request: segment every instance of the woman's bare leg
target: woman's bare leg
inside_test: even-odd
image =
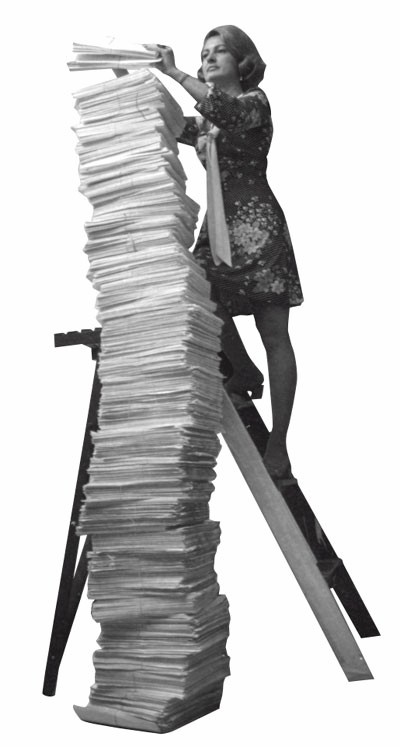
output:
[[[248,390],[254,390],[262,385],[264,378],[262,373],[253,362],[249,356],[237,330],[236,326],[231,316],[223,306],[218,305],[216,312],[224,322],[221,334],[221,344],[223,352],[228,359],[232,367],[233,371],[232,375],[227,384],[227,388],[230,393],[244,394]]]
[[[296,387],[297,377],[296,362],[288,331],[289,309],[283,306],[273,305],[260,308],[254,315],[256,323],[258,329],[267,354],[273,424],[264,459],[268,471],[271,477],[285,477],[290,476],[291,472],[290,462],[287,450],[286,439],[291,416]]]

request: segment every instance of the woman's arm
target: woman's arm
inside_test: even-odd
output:
[[[238,97],[233,97],[227,94],[216,86],[212,85],[208,90],[207,96],[202,101],[197,103],[195,107],[204,117],[220,128],[230,132],[240,132],[271,125],[271,112],[268,100],[264,92],[258,88],[247,92]]]
[[[206,84],[182,71],[176,67],[173,50],[169,47],[161,45],[145,45],[149,50],[157,52],[163,60],[153,66],[155,67],[182,85],[182,86],[197,102],[201,102],[207,95],[209,88]]]
[[[216,86],[204,83],[180,70],[176,67],[173,50],[169,47],[165,47],[161,45],[145,45],[150,49],[158,53],[163,59],[154,66],[181,84],[186,91],[198,102],[195,107],[204,117],[219,127],[231,132],[247,130],[270,123],[271,112],[267,98],[261,89],[256,89],[243,94],[239,97],[233,97],[224,92]]]
[[[185,126],[182,132],[178,138],[177,136],[177,142],[187,145],[194,146],[196,145],[199,134],[199,127],[196,120],[196,117],[193,116],[189,117],[185,117]]]

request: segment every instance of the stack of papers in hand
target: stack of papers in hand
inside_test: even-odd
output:
[[[68,66],[71,71],[111,68],[119,68],[130,69],[147,66],[160,61],[160,56],[142,44],[133,44],[130,42],[114,36],[107,36],[96,44],[89,45],[78,43],[73,43],[73,51],[75,54],[75,60],[68,62]]]
[[[127,76],[77,92],[75,98],[81,121],[76,129],[82,190],[94,207],[92,220],[86,225],[89,276],[98,293],[98,318],[102,326],[99,372],[102,387],[98,431],[93,434],[94,450],[77,533],[92,535],[88,590],[94,619],[101,624],[100,649],[94,654],[95,678],[88,707],[75,709],[83,720],[165,733],[219,707],[224,679],[229,673],[229,659],[226,653],[229,619],[227,599],[220,593],[213,561],[220,537],[219,523],[209,520],[209,501],[213,488],[222,417],[222,383],[219,364],[221,322],[209,297],[209,283],[188,250],[193,242],[198,207],[185,193],[185,176],[177,154],[176,138],[185,124],[179,107],[149,70],[139,70]]]

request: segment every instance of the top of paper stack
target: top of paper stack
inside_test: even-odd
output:
[[[70,71],[111,68],[119,68],[130,69],[140,67],[147,67],[159,62],[162,58],[157,53],[146,48],[145,44],[136,44],[120,37],[110,36],[106,36],[97,44],[91,44],[73,43],[73,51],[76,55],[75,60],[67,63]]]

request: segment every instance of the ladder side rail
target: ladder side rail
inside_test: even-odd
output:
[[[74,575],[79,546],[79,538],[76,533],[76,529],[81,503],[84,499],[83,486],[88,482],[88,468],[93,449],[91,437],[91,432],[98,429],[97,416],[101,385],[98,375],[98,362],[96,362],[91,395],[75,491],[69,526],[59,587],[48,653],[43,686],[43,694],[49,696],[55,695],[59,668],[86,579],[84,568],[86,557],[81,558],[78,564],[80,576],[80,582],[76,581],[74,586]],[[71,595],[74,589],[75,597],[75,612],[71,618]],[[76,597],[80,587],[79,599]]]
[[[353,681],[373,678],[368,666],[337,603],[319,569],[313,554],[283,498],[269,476],[259,454],[227,394],[224,394],[223,436],[235,459],[269,526],[316,617],[348,680]]]

